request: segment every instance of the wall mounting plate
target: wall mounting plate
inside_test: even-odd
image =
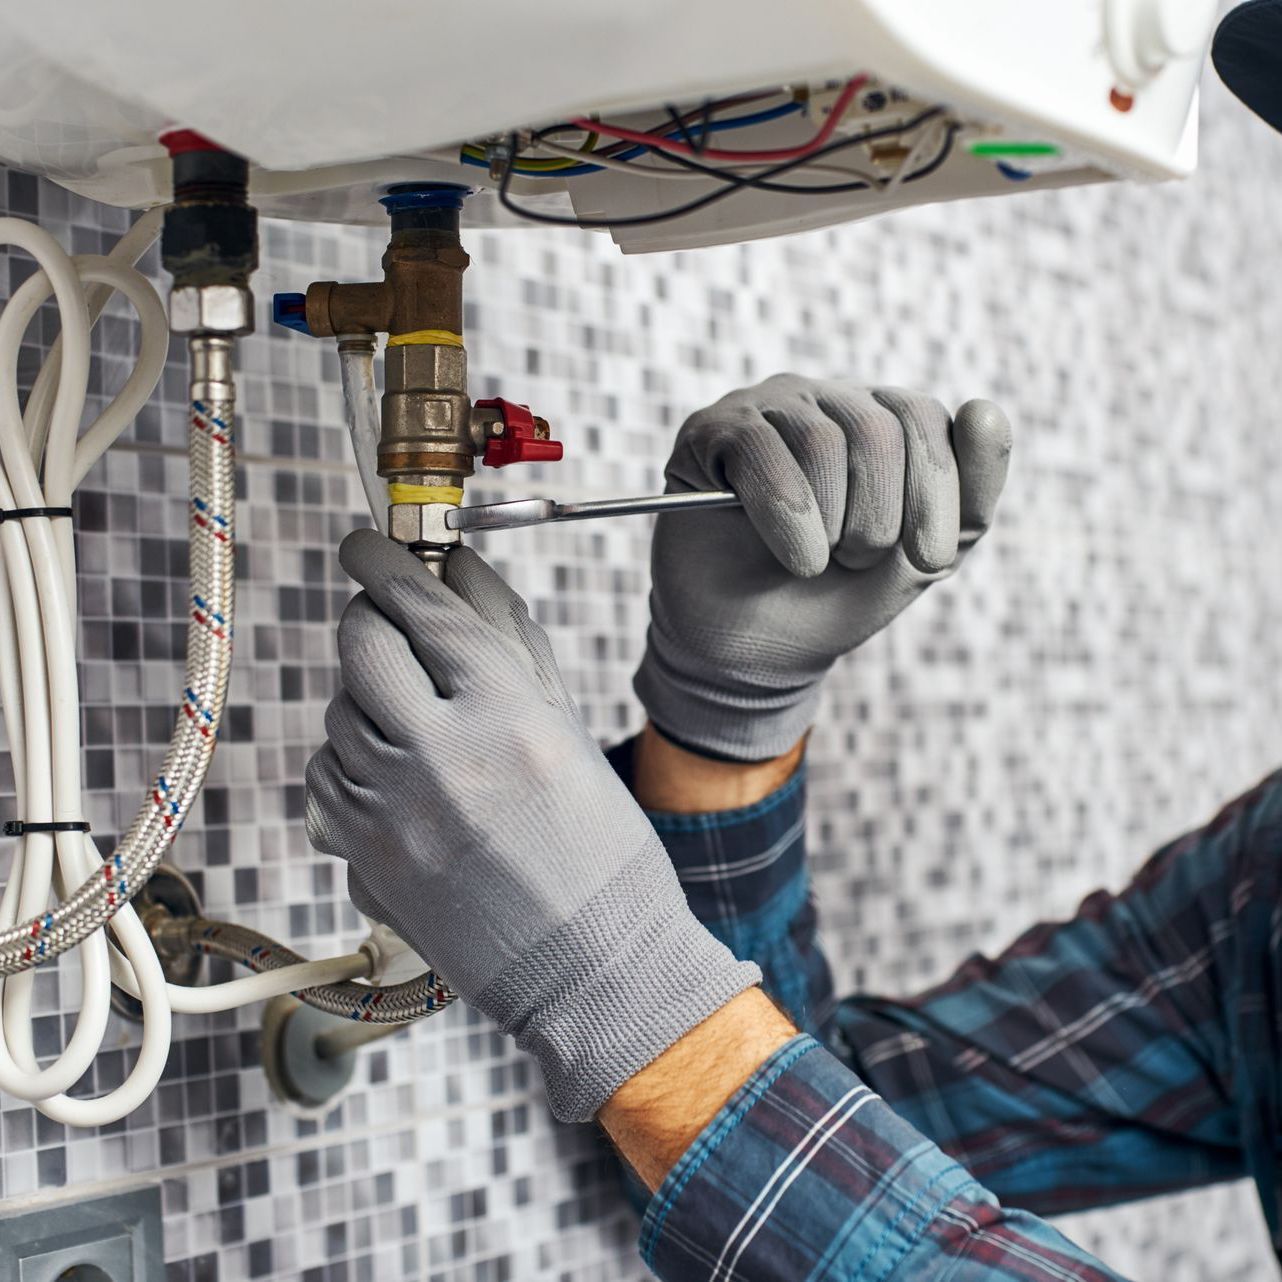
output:
[[[349,1084],[355,1072],[357,1057],[354,1050],[327,1059],[318,1053],[316,1037],[327,1029],[346,1026],[351,1022],[305,1005],[289,995],[270,999],[264,1008],[261,1046],[264,1073],[277,1099],[300,1116],[318,1116],[329,1110]]]

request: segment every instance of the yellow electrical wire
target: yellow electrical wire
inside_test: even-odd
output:
[[[565,159],[538,159],[533,158],[521,161],[514,166],[514,172],[519,174],[525,172],[547,172],[576,167],[581,161]],[[485,160],[485,155],[482,149],[473,147],[463,147],[463,153],[473,159]]]
[[[550,172],[576,167],[580,164],[591,163],[591,154],[599,140],[599,135],[590,132],[579,150],[584,156],[584,160],[561,159],[519,158],[513,162],[513,173],[531,172],[533,173]],[[473,159],[486,160],[485,149],[475,145],[466,145],[461,148],[463,154]]]

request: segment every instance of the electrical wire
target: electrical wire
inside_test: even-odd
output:
[[[745,189],[800,195],[834,194],[871,189],[874,184],[861,180],[847,183],[814,185],[780,184],[773,181],[777,177],[803,169],[811,162],[852,147],[889,137],[902,136],[930,120],[944,117],[943,107],[934,107],[920,113],[909,121],[872,130],[830,143],[818,151],[772,167],[756,176],[737,174],[707,166],[705,176],[720,181],[721,188],[671,209],[648,214],[613,218],[580,218],[549,214],[522,206],[512,199],[510,189],[513,175],[511,165],[506,166],[500,179],[497,195],[501,205],[516,216],[544,225],[577,227],[585,229],[606,229],[651,225],[683,217],[700,211]],[[951,153],[958,126],[950,121],[938,154],[916,171],[903,177],[905,182],[920,181],[941,168]],[[682,155],[677,163],[696,165],[700,163]]]
[[[822,195],[841,194],[865,190],[890,190],[901,183],[918,181],[937,171],[946,161],[951,153],[959,125],[946,119],[943,108],[930,108],[901,125],[893,125],[862,135],[859,140],[865,143],[909,134],[932,120],[940,121],[945,134],[936,157],[916,170],[911,168],[918,148],[935,135],[924,133],[908,154],[896,174],[886,177],[862,174],[855,180],[838,183],[798,184],[772,181],[761,175],[743,174],[722,168],[704,165],[688,158],[672,155],[667,158],[706,179],[714,179],[738,188],[746,187],[769,193],[793,195]],[[808,162],[798,165],[804,173],[819,172],[819,167]]]
[[[666,153],[654,153],[669,165],[679,166],[666,168],[655,165],[645,165],[595,153],[594,167],[633,176],[663,180],[704,181],[713,173],[719,178],[727,173],[740,174],[753,166],[740,166],[728,169],[718,169]],[[873,185],[880,181],[876,175],[844,167],[815,164],[807,166],[807,172],[838,174],[848,179],[858,177]],[[567,155],[576,154],[575,150],[539,137],[530,143],[534,147]]]
[[[771,163],[791,161],[814,153],[825,146],[845,115],[855,96],[869,81],[869,75],[861,74],[851,78],[842,89],[822,125],[807,142],[789,147],[760,150],[732,150],[698,147],[693,142],[668,134],[656,135],[586,118],[575,118],[570,122],[573,127],[660,150],[708,161],[722,161],[730,163]]]
[[[711,123],[712,113],[761,102],[779,95],[779,90],[769,90],[712,101],[678,116],[681,127],[686,127],[696,120],[702,121],[702,127],[712,132],[746,127],[801,110],[803,106],[795,100],[744,116]],[[489,169],[490,163],[482,146],[466,143],[461,149],[460,161]],[[601,149],[594,148],[598,135],[591,131],[586,145],[592,145],[592,156],[616,156],[628,149],[626,144],[616,143]],[[552,126],[552,131],[571,129],[568,125]],[[554,162],[561,168],[568,162]],[[636,149],[631,149],[634,155],[643,154]],[[536,167],[532,172],[539,173],[542,167]]]
[[[595,154],[595,148],[600,136],[593,132],[589,132],[587,137],[579,147],[574,149],[567,149],[567,155],[572,159],[540,160],[533,158],[524,158],[520,161],[523,170],[532,173],[550,172],[579,167],[584,154]],[[483,149],[474,145],[466,145],[461,149],[460,158],[462,162],[489,168],[489,163]]]
[[[512,155],[513,176],[569,178],[608,171],[662,181],[695,181],[713,179],[725,185],[785,194],[832,194],[870,189],[892,190],[898,183],[922,179],[947,159],[946,152],[924,172],[912,168],[917,152],[929,139],[925,134],[894,175],[883,176],[858,167],[806,164],[806,173],[837,175],[845,180],[834,184],[773,183],[766,175],[749,171],[768,165],[762,156],[800,158],[817,156],[847,113],[854,96],[869,80],[863,75],[848,81],[822,128],[809,142],[773,151],[719,151],[706,148],[707,135],[747,127],[803,109],[796,100],[746,115],[718,120],[712,114],[729,103],[711,101],[684,114],[668,106],[670,124],[647,133],[624,131],[637,145],[590,150],[591,164],[576,163],[589,144],[570,146],[552,140],[555,133],[580,132],[589,122],[595,130],[599,122],[577,121],[545,128],[532,137],[530,147],[559,154],[565,167],[554,169],[532,156]],[[910,132],[942,109],[934,108],[906,122],[859,136],[857,141],[866,142]],[[729,167],[705,163],[716,156],[741,158],[743,162]],[[476,153],[469,163],[489,166],[479,148],[464,149]],[[635,158],[649,154],[664,164],[635,164]],[[541,221],[551,216],[536,217],[538,211],[526,210],[523,215]],[[600,133],[617,133],[613,126],[601,125]],[[575,226],[602,225],[574,219]],[[944,138],[944,148],[951,150],[952,136]],[[516,212],[508,192],[507,207]]]
[[[568,178],[601,172],[603,160],[625,160],[647,155],[648,147],[617,143],[612,146],[587,152],[592,162],[577,163],[568,156],[565,161],[547,162],[549,166],[555,163],[557,168],[532,167],[536,158],[516,157],[517,173],[522,176]],[[742,129],[780,119],[803,110],[802,103],[791,101],[747,114],[718,120],[710,118],[694,126],[696,132],[712,134]],[[491,165],[482,148],[469,145],[464,147],[460,155],[462,163],[488,169]],[[584,132],[576,125],[558,124],[539,131],[535,139],[541,139],[560,132]],[[737,102],[742,104],[744,99],[709,104],[709,111],[721,110]],[[682,122],[689,130],[700,112],[687,112]],[[646,137],[664,137],[669,125]],[[581,153],[577,148],[573,154],[577,156]],[[778,96],[770,93],[761,97]]]

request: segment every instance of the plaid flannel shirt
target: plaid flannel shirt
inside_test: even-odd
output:
[[[1117,1278],[1037,1216],[1116,1203],[1250,1175],[1257,1185],[1275,1244],[1279,1248],[1282,986],[1282,772],[1226,807],[1209,825],[1159,849],[1120,896],[1097,892],[1066,922],[1035,926],[995,960],[972,956],[943,984],[903,1001],[856,995],[834,1004],[830,974],[817,943],[804,848],[804,773],[752,808],[706,815],[650,814],[673,859],[695,913],[739,956],[761,964],[767,988],[807,1032],[777,1052],[720,1112],[671,1172],[647,1209],[640,1245],[648,1266],[668,1282],[838,1278],[882,1282],[909,1278],[1081,1280]],[[631,779],[631,744],[610,754],[622,777]]]

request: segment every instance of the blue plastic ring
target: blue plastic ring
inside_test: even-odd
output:
[[[473,192],[473,188],[452,184],[415,183],[411,184],[400,184],[389,189],[388,193],[379,199],[389,214],[414,209],[461,209],[465,198]]]

